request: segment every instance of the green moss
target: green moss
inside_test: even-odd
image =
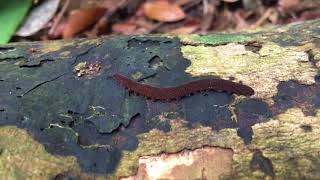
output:
[[[204,36],[196,35],[183,35],[179,36],[182,42],[186,43],[195,44],[214,45],[218,45],[237,42],[247,42],[252,40],[252,38],[251,37],[247,35],[231,34],[213,34],[211,35],[202,35]]]

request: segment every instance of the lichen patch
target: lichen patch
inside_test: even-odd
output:
[[[190,129],[184,126],[183,120],[171,121],[172,130],[166,133],[155,129],[147,133],[139,135],[139,146],[134,152],[125,151],[115,174],[115,176],[133,176],[141,171],[146,172],[148,166],[147,162],[156,164],[159,159],[168,159],[168,155],[162,158],[162,153],[173,153],[179,157],[179,152],[186,149],[195,150],[204,147],[219,147],[225,150],[229,148],[233,151],[232,160],[232,173],[222,175],[223,179],[246,179],[249,177],[252,179],[272,178],[273,177],[281,179],[290,177],[290,179],[300,179],[304,177],[314,177],[320,164],[319,156],[315,153],[320,151],[320,144],[318,142],[320,131],[320,115],[319,111],[315,117],[309,116],[305,116],[300,109],[294,108],[286,111],[286,112],[275,117],[269,121],[252,126],[253,132],[253,138],[251,144],[245,146],[241,139],[237,136],[235,129],[224,129],[217,132],[208,127],[201,127]],[[272,172],[252,169],[251,163],[255,152],[261,151],[263,158],[267,160],[269,164],[272,164]],[[140,166],[145,165],[143,170],[138,167],[139,161],[139,157],[148,156],[149,160],[140,161]]]
[[[25,130],[19,129],[15,127],[10,126],[0,127],[0,145],[1,149],[0,160],[0,179],[49,179],[54,178],[56,174],[69,170],[69,171],[80,172],[80,168],[75,157],[71,156],[65,157],[52,155],[47,152],[42,145],[37,142],[30,137]]]
[[[201,76],[205,75],[216,76],[226,79],[231,77],[235,78],[235,81],[240,81],[254,89],[256,93],[256,97],[267,99],[275,95],[277,91],[277,86],[279,81],[296,80],[301,83],[309,85],[315,83],[314,77],[317,75],[317,70],[309,60],[308,54],[303,51],[298,51],[293,49],[281,47],[273,43],[264,44],[258,52],[253,52],[245,48],[245,45],[232,43],[226,45],[213,47],[203,46],[183,46],[181,52],[182,50],[183,55],[191,61],[191,65],[185,71],[195,76]]]
[[[301,110],[297,108],[288,109],[285,113],[279,115],[269,122],[253,125],[254,136],[250,148],[255,149],[262,149],[264,156],[268,157],[272,162],[275,174],[279,177],[285,177],[288,179],[299,179],[303,178],[308,179],[314,177],[320,164],[320,159],[316,152],[320,152],[319,133],[320,135],[320,112],[318,111],[315,117],[311,116],[305,116]],[[302,127],[307,125],[311,129],[307,131]]]
[[[101,73],[102,66],[98,62],[94,63],[80,62],[74,67],[74,71],[78,77],[82,77],[82,76],[91,78],[91,77],[100,75]]]

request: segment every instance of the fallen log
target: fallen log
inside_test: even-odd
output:
[[[320,151],[320,83],[318,74],[320,55],[320,20],[316,20],[282,26],[277,26],[255,31],[234,34],[188,35],[174,36],[158,35],[119,37],[24,43],[14,43],[0,47],[0,179],[16,178],[45,179],[51,178],[114,179],[219,179],[273,179],[319,179]],[[255,91],[245,96],[234,93],[243,85]],[[129,84],[123,86],[114,79],[114,74],[120,74],[127,78]],[[217,80],[220,84],[211,84],[202,79]],[[169,87],[184,87],[178,88],[164,89]]]

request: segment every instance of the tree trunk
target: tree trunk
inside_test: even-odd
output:
[[[320,81],[318,77],[318,71],[320,56],[320,20],[277,27],[272,27],[259,31],[231,34],[160,36],[109,37],[88,40],[56,41],[11,44],[0,47],[0,175],[1,179],[18,179],[22,178],[39,179],[57,178],[108,179],[232,179],[320,179],[320,155]],[[118,83],[119,79],[114,78],[115,73],[130,80]]]

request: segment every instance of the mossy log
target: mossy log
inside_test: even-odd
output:
[[[0,179],[62,179],[67,177],[85,179],[230,179],[320,179],[320,80],[318,74],[320,55],[320,20],[306,22],[266,28],[262,30],[248,31],[235,34],[189,35],[174,36],[156,35],[125,37],[107,37],[96,39],[82,39],[70,41],[55,41],[9,44],[0,48]],[[255,94],[249,97],[217,91],[198,92],[174,101],[154,101],[143,96],[131,93],[113,79],[115,73],[123,74],[135,82],[158,87],[178,86],[201,78],[220,78],[242,83],[254,89]]]

